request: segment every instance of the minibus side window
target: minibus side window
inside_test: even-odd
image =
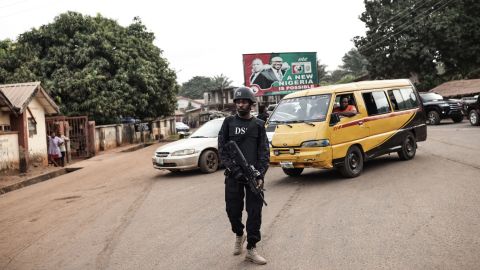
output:
[[[409,109],[399,89],[394,89],[396,90],[389,90],[388,93],[394,111],[399,111]]]
[[[417,99],[413,91],[413,89],[409,88],[405,88],[407,89],[399,89],[389,90],[388,93],[391,102],[395,112],[396,111],[406,110],[418,107],[418,104]]]
[[[388,100],[384,91],[375,91],[373,92],[363,93],[362,96],[364,100],[367,109],[368,115],[376,115],[381,114],[388,113],[391,111],[390,106]]]
[[[400,89],[400,91],[404,100],[405,100],[406,106],[409,109],[416,108],[419,106],[417,98],[412,88],[406,88],[404,89]]]

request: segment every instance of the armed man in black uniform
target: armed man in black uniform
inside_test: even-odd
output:
[[[265,128],[264,126],[265,122],[252,116],[250,112],[253,105],[256,101],[255,97],[251,89],[245,87],[241,87],[235,90],[233,101],[236,103],[237,114],[232,116],[227,117],[224,121],[218,137],[218,146],[220,158],[226,168],[225,175],[225,191],[226,211],[233,231],[236,235],[233,255],[238,255],[242,254],[243,244],[247,238],[247,250],[246,259],[257,264],[266,264],[267,262],[263,257],[259,255],[255,244],[261,240],[261,236],[260,232],[263,202],[259,196],[253,193],[246,183],[239,167],[233,163],[225,148],[225,144],[231,140],[236,142],[249,164],[254,166],[258,172],[257,183],[258,187],[263,187],[265,174],[268,168],[269,160],[269,146]],[[244,198],[246,198],[245,204],[248,217],[246,223],[246,228],[247,236],[243,235],[245,226],[242,222],[242,214],[244,206]]]

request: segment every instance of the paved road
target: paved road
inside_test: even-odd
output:
[[[379,158],[366,164],[364,174],[354,179],[342,179],[336,171],[306,170],[302,176],[295,178],[286,177],[280,169],[274,168],[268,172],[266,183],[268,207],[264,208],[262,229],[263,239],[258,250],[270,261],[261,269],[479,269],[480,241],[480,139],[480,128],[464,123],[428,127],[429,137],[427,142],[420,143],[416,158],[412,161],[402,162],[394,155]],[[253,269],[258,267],[244,261],[242,256],[231,256],[234,236],[230,231],[224,208],[223,181],[222,172],[206,175],[196,172],[173,174],[152,170],[150,159],[156,145],[135,152],[105,154],[74,165],[84,168],[57,178],[0,196],[0,269]]]

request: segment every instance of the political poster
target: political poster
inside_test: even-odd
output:
[[[248,87],[252,88],[257,96],[272,95],[284,95],[295,91],[307,89],[318,86],[318,80],[316,52],[291,52],[287,53],[269,53],[243,54],[243,61],[245,84]]]

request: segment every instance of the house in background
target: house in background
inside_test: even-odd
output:
[[[185,97],[181,96],[177,96],[177,109],[180,110],[184,111],[189,110],[195,108],[202,108],[204,104],[204,100],[202,99],[192,99]]]
[[[446,82],[430,90],[429,92],[434,92],[439,94],[447,98],[457,98],[469,96],[473,96],[479,94],[480,94],[480,79],[473,79],[469,80],[458,80]]]
[[[45,116],[60,114],[59,108],[48,94],[41,86],[41,82],[30,82],[24,83],[0,85],[0,172],[8,170],[19,170],[22,172],[26,172],[31,164],[48,165],[48,158],[46,126]]]
[[[175,117],[177,122],[182,122],[186,124],[191,128],[197,128],[200,124],[200,113],[206,109],[204,99],[192,99],[178,95],[177,100],[177,110],[175,110]]]
[[[205,95],[205,106],[210,110],[222,111],[227,112],[233,112],[236,110],[235,105],[233,101],[233,96],[234,92],[237,87],[228,87],[224,88],[213,89],[209,92],[204,93]]]

